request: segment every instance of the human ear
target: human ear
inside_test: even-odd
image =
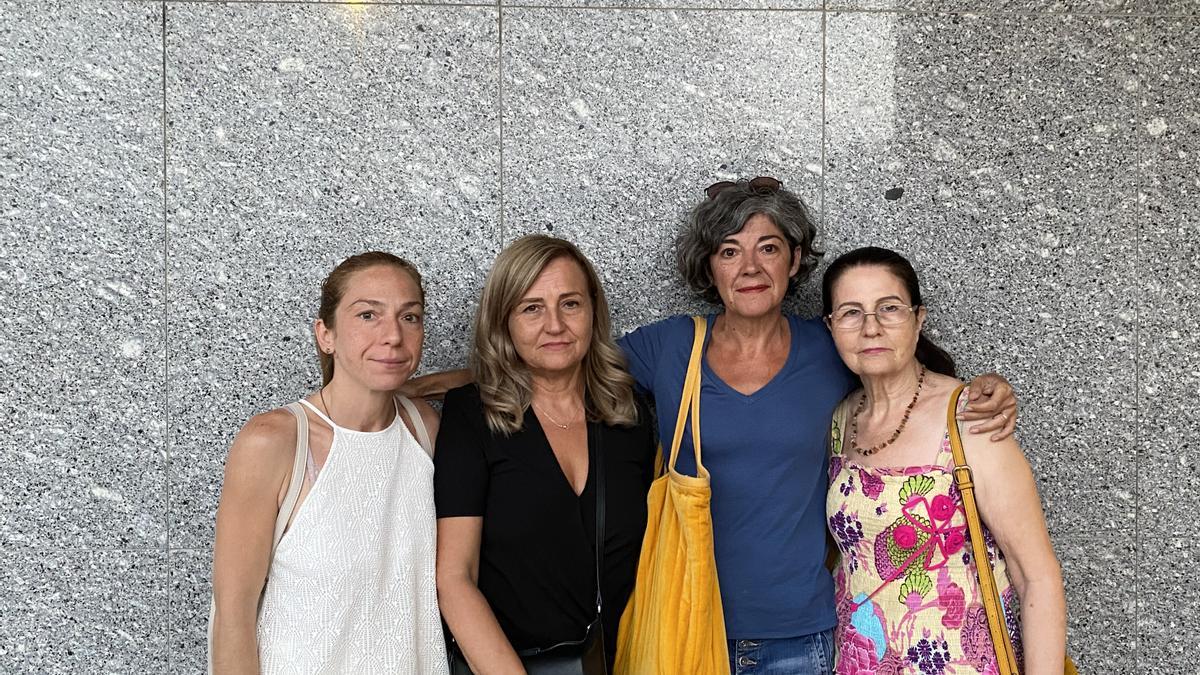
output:
[[[332,328],[326,326],[325,322],[321,319],[317,319],[314,323],[314,333],[317,344],[320,351],[326,354],[333,354],[334,348],[334,340],[335,336]]]
[[[789,274],[789,278],[795,277],[798,273],[803,259],[803,246],[796,246],[792,251],[792,255],[791,268]]]

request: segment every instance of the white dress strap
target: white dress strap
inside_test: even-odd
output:
[[[336,430],[337,425],[324,413],[314,405],[305,399],[301,399],[299,403],[305,406],[332,428]]]
[[[413,402],[406,397],[400,395],[396,395],[397,402],[404,408],[412,422],[416,437],[418,442],[426,453],[432,458],[433,456],[433,447],[427,430],[419,411]]]
[[[309,455],[308,428],[308,420],[302,408],[293,402],[286,407],[297,419],[297,439],[292,471],[288,488],[279,510],[275,526],[272,547],[272,553],[279,544],[296,507],[299,495],[303,486],[306,465]]]

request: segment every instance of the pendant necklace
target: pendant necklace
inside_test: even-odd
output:
[[[566,430],[571,426],[571,422],[564,424],[560,423],[551,416],[543,409],[531,402],[531,406],[538,412],[545,416],[549,422],[560,429]]]

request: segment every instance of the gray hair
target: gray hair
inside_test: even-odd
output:
[[[781,230],[788,243],[789,253],[799,246],[801,259],[798,273],[789,280],[788,295],[792,294],[817,266],[823,252],[815,247],[816,225],[806,204],[797,195],[781,187],[775,191],[751,188],[748,181],[742,180],[720,191],[715,198],[707,198],[692,209],[684,229],[676,241],[675,251],[678,270],[690,288],[708,302],[721,305],[721,299],[712,278],[709,259],[727,237],[740,231],[755,214],[766,215]]]

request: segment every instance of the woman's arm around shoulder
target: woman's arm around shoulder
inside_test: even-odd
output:
[[[980,515],[1005,556],[1007,570],[1021,603],[1021,619],[1026,675],[1061,674],[1065,657],[1066,623],[1065,595],[1060,567],[1049,537],[1034,477],[1021,449],[1011,436],[995,441],[980,435],[963,434],[964,451],[973,474]]]
[[[399,393],[415,401],[422,400],[442,400],[449,390],[474,382],[474,376],[469,369],[453,369],[451,370],[439,371],[409,378],[401,388]]]
[[[978,376],[970,382],[967,407],[960,412],[958,418],[964,421],[983,421],[979,424],[969,426],[968,431],[972,434],[981,434],[994,431],[990,437],[994,441],[1002,440],[1014,434],[1017,420],[1017,401],[1011,384],[1002,376],[996,373],[988,373]]]
[[[256,638],[257,609],[269,566],[275,525],[281,496],[286,490],[293,464],[296,442],[296,419],[286,410],[278,409],[253,417],[241,431],[230,448],[225,468],[225,476],[217,515],[213,570],[213,590],[215,609],[213,632],[213,672],[217,675],[259,673],[258,650]]]

